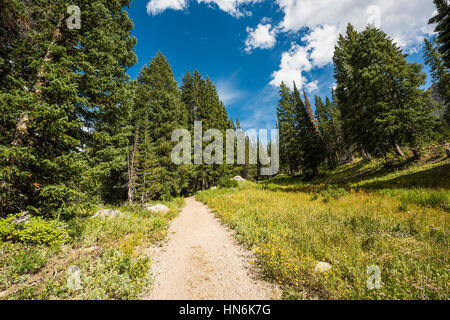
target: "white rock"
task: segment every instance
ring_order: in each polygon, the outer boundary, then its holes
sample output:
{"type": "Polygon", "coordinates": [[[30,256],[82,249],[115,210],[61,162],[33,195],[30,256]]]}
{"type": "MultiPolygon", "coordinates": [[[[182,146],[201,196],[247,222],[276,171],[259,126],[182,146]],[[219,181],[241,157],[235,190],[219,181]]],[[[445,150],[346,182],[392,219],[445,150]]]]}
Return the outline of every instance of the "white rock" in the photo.
{"type": "Polygon", "coordinates": [[[237,176],[235,177],[231,180],[240,181],[246,181],[246,179],[245,179],[240,176],[237,176]]]}
{"type": "Polygon", "coordinates": [[[332,269],[332,265],[326,262],[319,262],[316,266],[314,271],[317,272],[323,272],[321,273],[328,271],[332,269]]]}
{"type": "Polygon", "coordinates": [[[103,209],[94,214],[93,218],[98,217],[103,217],[110,218],[114,217],[118,215],[121,215],[121,213],[119,210],[109,209],[103,209]]]}
{"type": "Polygon", "coordinates": [[[216,187],[212,187],[211,190],[216,190],[218,188],[216,187]]]}
{"type": "Polygon", "coordinates": [[[157,205],[150,206],[146,208],[148,210],[157,213],[161,212],[162,213],[167,213],[171,210],[166,206],[161,204],[157,204],[157,205]]]}
{"type": "Polygon", "coordinates": [[[13,218],[12,223],[15,224],[26,224],[30,221],[31,217],[31,215],[27,212],[22,212],[21,214],[13,218]]]}

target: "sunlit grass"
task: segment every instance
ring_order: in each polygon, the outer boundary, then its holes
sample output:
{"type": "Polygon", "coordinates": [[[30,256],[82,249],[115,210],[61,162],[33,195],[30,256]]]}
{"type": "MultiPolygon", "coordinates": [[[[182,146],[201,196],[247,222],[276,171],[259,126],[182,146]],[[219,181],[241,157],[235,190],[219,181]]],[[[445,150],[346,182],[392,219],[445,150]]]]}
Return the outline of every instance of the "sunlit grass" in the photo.
{"type": "Polygon", "coordinates": [[[117,299],[121,300],[138,298],[149,285],[148,271],[151,264],[151,258],[144,253],[145,249],[153,243],[163,240],[166,236],[168,224],[178,213],[180,209],[184,204],[184,199],[179,198],[166,202],[157,202],[167,205],[171,210],[167,213],[154,213],[143,209],[138,205],[115,208],[123,213],[112,218],[91,218],[85,214],[67,222],[67,228],[71,237],[71,242],[65,245],[52,248],[0,241],[0,293],[5,292],[4,299],[117,299]],[[81,271],[81,289],[73,291],[67,287],[67,271],[70,266],[78,266],[81,271]]]}
{"type": "MultiPolygon", "coordinates": [[[[308,184],[282,177],[258,184],[247,182],[235,190],[222,189],[200,193],[196,197],[213,208],[222,219],[236,230],[240,240],[255,251],[258,262],[269,278],[283,285],[285,298],[378,299],[449,299],[449,212],[441,205],[448,200],[449,191],[443,187],[439,189],[420,188],[416,189],[381,187],[370,189],[361,187],[373,183],[362,180],[359,187],[351,184],[328,186],[321,181],[308,184]],[[380,290],[368,290],[366,283],[368,279],[367,268],[373,264],[381,268],[382,286],[380,290]],[[313,270],[320,261],[331,263],[332,269],[325,273],[318,273],[313,270]]],[[[386,177],[384,181],[390,181],[394,178],[411,176],[409,170],[386,177]]],[[[427,168],[410,168],[414,173],[427,172],[427,168]]]]}

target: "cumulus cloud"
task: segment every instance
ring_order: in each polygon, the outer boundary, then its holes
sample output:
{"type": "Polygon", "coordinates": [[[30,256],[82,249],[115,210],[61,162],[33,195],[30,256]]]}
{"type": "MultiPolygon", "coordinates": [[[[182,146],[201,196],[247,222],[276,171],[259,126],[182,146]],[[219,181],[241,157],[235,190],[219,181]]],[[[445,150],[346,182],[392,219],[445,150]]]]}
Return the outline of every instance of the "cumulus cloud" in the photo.
{"type": "Polygon", "coordinates": [[[316,67],[322,67],[332,61],[335,46],[339,35],[337,27],[329,25],[324,25],[316,28],[310,33],[301,39],[307,43],[308,43],[307,48],[310,52],[310,57],[312,64],[316,67]]]}
{"type": "Polygon", "coordinates": [[[424,37],[432,34],[433,27],[428,25],[428,20],[434,14],[435,9],[432,1],[414,0],[333,0],[275,0],[285,16],[277,28],[288,34],[304,30],[308,33],[302,39],[304,46],[295,45],[287,52],[283,53],[280,69],[272,74],[272,85],[278,86],[282,80],[289,83],[295,78],[298,86],[302,87],[304,80],[303,76],[296,74],[318,67],[323,67],[331,62],[339,33],[344,33],[348,23],[353,24],[357,30],[363,30],[369,23],[381,28],[401,47],[411,52],[422,42],[424,37]],[[299,52],[308,59],[309,65],[303,61],[292,59],[289,66],[282,61],[288,56],[292,56],[294,51],[299,52]]]}
{"type": "Polygon", "coordinates": [[[246,46],[245,51],[249,53],[254,49],[258,48],[263,49],[269,49],[274,47],[276,43],[276,31],[271,24],[264,24],[260,23],[255,29],[248,27],[247,28],[248,37],[245,43],[246,46]]]}
{"type": "MultiPolygon", "coordinates": [[[[198,3],[204,3],[210,5],[216,5],[220,9],[228,13],[234,17],[239,18],[245,16],[250,16],[251,12],[246,10],[242,8],[244,5],[248,5],[254,3],[260,2],[265,0],[197,0],[198,3]]],[[[147,5],[147,10],[148,14],[156,15],[168,9],[177,10],[183,10],[187,8],[189,0],[150,0],[147,5]]]]}
{"type": "Polygon", "coordinates": [[[322,25],[332,25],[337,27],[339,31],[343,31],[348,23],[352,23],[357,29],[362,30],[369,22],[381,28],[391,36],[397,38],[405,43],[406,46],[413,45],[419,33],[430,33],[432,28],[428,27],[428,20],[432,16],[435,9],[433,1],[415,0],[324,0],[319,1],[315,0],[275,0],[285,15],[280,25],[284,31],[295,32],[300,30],[305,27],[312,29],[322,25]]]}
{"type": "Polygon", "coordinates": [[[251,15],[251,12],[241,8],[244,5],[260,2],[265,0],[197,0],[199,4],[200,3],[214,4],[216,5],[222,10],[237,18],[251,15]]]}
{"type": "Polygon", "coordinates": [[[156,15],[168,9],[177,10],[184,10],[187,6],[187,1],[189,0],[152,0],[147,3],[146,9],[148,14],[156,15]]]}
{"type": "Polygon", "coordinates": [[[318,82],[317,80],[306,84],[305,87],[306,91],[308,91],[308,93],[311,93],[318,90],[318,82]]]}
{"type": "Polygon", "coordinates": [[[310,61],[309,56],[308,49],[297,44],[292,44],[291,48],[288,52],[284,52],[282,56],[279,70],[274,72],[272,75],[273,80],[269,83],[273,86],[279,86],[284,81],[286,85],[292,88],[293,86],[293,82],[295,82],[299,88],[302,88],[304,81],[302,73],[304,71],[310,71],[313,66],[310,61]]]}

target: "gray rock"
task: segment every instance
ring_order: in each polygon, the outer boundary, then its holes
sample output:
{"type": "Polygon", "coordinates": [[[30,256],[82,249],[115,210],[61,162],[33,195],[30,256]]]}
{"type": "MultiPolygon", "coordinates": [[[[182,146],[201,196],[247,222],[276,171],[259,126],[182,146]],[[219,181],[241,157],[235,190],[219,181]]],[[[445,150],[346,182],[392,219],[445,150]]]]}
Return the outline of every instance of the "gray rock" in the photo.
{"type": "Polygon", "coordinates": [[[319,272],[321,273],[326,272],[332,269],[332,265],[326,262],[319,262],[316,266],[314,270],[315,272],[319,272]]]}
{"type": "Polygon", "coordinates": [[[446,148],[446,151],[445,149],[448,158],[450,158],[450,148],[446,148]]]}
{"type": "Polygon", "coordinates": [[[22,212],[22,213],[14,218],[13,217],[12,223],[15,224],[26,224],[30,221],[31,217],[31,215],[27,212],[22,212]]]}
{"type": "Polygon", "coordinates": [[[166,206],[161,204],[157,204],[157,205],[150,206],[146,208],[148,210],[157,213],[167,213],[171,210],[166,206]]]}
{"type": "Polygon", "coordinates": [[[121,215],[121,213],[119,210],[109,209],[103,209],[94,214],[93,218],[97,217],[101,217],[110,218],[118,216],[116,215],[121,215]]]}
{"type": "Polygon", "coordinates": [[[245,179],[240,176],[237,176],[235,177],[231,180],[238,181],[246,181],[246,179],[245,179]]]}

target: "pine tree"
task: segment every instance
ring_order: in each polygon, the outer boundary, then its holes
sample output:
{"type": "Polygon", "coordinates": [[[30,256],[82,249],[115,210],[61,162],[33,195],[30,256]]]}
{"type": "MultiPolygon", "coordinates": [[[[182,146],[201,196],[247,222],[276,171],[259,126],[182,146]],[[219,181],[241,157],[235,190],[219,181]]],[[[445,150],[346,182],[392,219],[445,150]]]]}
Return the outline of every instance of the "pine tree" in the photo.
{"type": "Polygon", "coordinates": [[[127,143],[127,130],[124,125],[128,112],[130,94],[126,69],[135,63],[136,59],[133,50],[136,41],[131,35],[132,24],[122,7],[129,5],[129,1],[112,1],[96,0],[80,4],[83,20],[80,30],[69,30],[66,25],[68,1],[8,1],[9,10],[17,17],[17,28],[6,25],[2,17],[2,31],[13,35],[8,45],[2,47],[2,71],[9,73],[1,84],[2,114],[7,115],[1,119],[0,127],[6,132],[1,149],[2,182],[1,191],[7,204],[1,208],[3,214],[34,207],[46,215],[62,215],[70,204],[85,200],[86,191],[92,196],[101,195],[102,184],[113,193],[109,186],[120,188],[120,184],[114,176],[126,170],[126,152],[121,152],[113,146],[127,143]],[[116,183],[105,186],[114,179],[116,183]]]}
{"type": "Polygon", "coordinates": [[[176,83],[169,62],[159,51],[147,66],[146,64],[141,70],[137,82],[136,96],[134,110],[134,116],[135,120],[134,127],[139,129],[140,136],[138,144],[139,163],[138,170],[138,180],[136,188],[138,196],[142,202],[157,198],[167,199],[171,197],[181,195],[187,186],[184,167],[175,165],[171,159],[171,153],[175,143],[171,141],[172,132],[177,129],[187,128],[187,115],[186,108],[181,99],[181,93],[176,83]]]}
{"type": "MultiPolygon", "coordinates": [[[[225,106],[220,100],[215,86],[213,82],[209,77],[203,78],[201,74],[196,70],[192,76],[189,72],[183,77],[183,83],[181,87],[183,101],[186,106],[188,114],[190,131],[193,131],[194,121],[202,121],[202,126],[203,134],[210,129],[215,129],[220,130],[224,138],[226,130],[234,128],[234,124],[229,118],[225,106]]],[[[223,176],[231,176],[234,172],[234,167],[229,165],[221,165],[217,164],[209,165],[204,163],[195,166],[190,191],[203,190],[215,185],[223,176]]],[[[204,150],[210,142],[203,142],[203,150],[204,150]]]]}
{"type": "Polygon", "coordinates": [[[439,49],[441,53],[446,64],[447,68],[450,68],[450,4],[448,0],[433,0],[437,10],[437,15],[430,19],[429,24],[436,24],[435,32],[437,32],[439,41],[441,45],[439,49]]]}
{"type": "Polygon", "coordinates": [[[324,104],[320,97],[316,96],[315,99],[316,113],[316,117],[317,125],[326,149],[328,163],[330,167],[335,168],[339,163],[336,150],[337,149],[336,142],[337,138],[335,130],[333,125],[330,107],[330,102],[327,97],[327,104],[324,104]]]}
{"type": "Polygon", "coordinates": [[[337,86],[336,94],[346,133],[346,139],[359,146],[363,156],[370,158],[370,154],[386,156],[389,151],[393,151],[399,156],[404,156],[399,146],[409,146],[417,158],[420,154],[420,145],[427,136],[431,124],[430,111],[427,107],[430,103],[429,94],[420,88],[425,82],[426,76],[421,70],[421,66],[417,64],[411,64],[406,61],[406,57],[401,50],[384,32],[371,26],[359,34],[349,25],[346,37],[341,36],[334,57],[337,86]]]}
{"type": "Polygon", "coordinates": [[[326,157],[326,151],[321,137],[316,127],[311,118],[305,105],[301,99],[299,92],[294,82],[294,88],[292,96],[293,98],[295,120],[296,124],[297,138],[300,147],[303,172],[307,178],[319,175],[319,167],[326,157]]]}
{"type": "Polygon", "coordinates": [[[280,132],[280,155],[282,166],[287,168],[288,173],[293,177],[301,165],[301,158],[300,149],[298,145],[296,123],[294,111],[294,104],[291,91],[283,82],[280,87],[280,98],[277,109],[277,115],[278,125],[280,132]]]}
{"type": "Polygon", "coordinates": [[[425,63],[429,65],[431,69],[431,74],[433,81],[437,84],[439,93],[442,98],[447,106],[446,111],[444,116],[447,123],[450,123],[450,70],[445,64],[442,56],[439,50],[439,43],[436,38],[431,42],[425,39],[425,50],[424,57],[425,63]]]}

